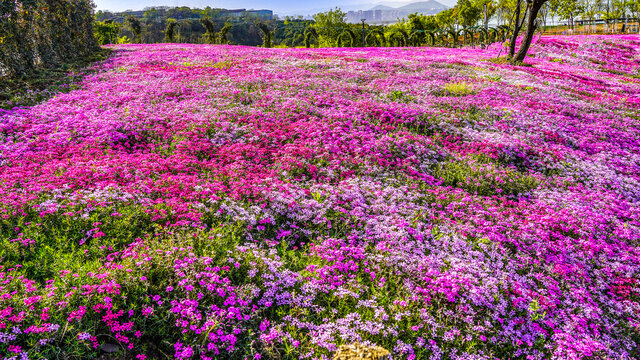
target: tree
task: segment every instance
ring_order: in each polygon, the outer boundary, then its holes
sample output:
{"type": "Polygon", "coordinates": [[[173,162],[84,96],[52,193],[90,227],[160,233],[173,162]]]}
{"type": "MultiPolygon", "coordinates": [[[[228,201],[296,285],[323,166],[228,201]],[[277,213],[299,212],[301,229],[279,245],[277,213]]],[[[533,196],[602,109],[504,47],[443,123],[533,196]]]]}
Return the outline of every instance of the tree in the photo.
{"type": "Polygon", "coordinates": [[[345,29],[340,35],[338,39],[339,41],[339,46],[347,46],[352,47],[356,46],[358,38],[357,37],[355,33],[355,32],[350,29],[345,29]]]}
{"type": "Polygon", "coordinates": [[[513,17],[512,22],[511,20],[513,30],[509,44],[509,50],[508,57],[513,58],[515,54],[516,42],[522,28],[524,24],[528,11],[528,7],[525,7],[523,15],[522,12],[522,4],[524,0],[516,0],[516,5],[514,10],[513,17]]]}
{"type": "Polygon", "coordinates": [[[371,29],[370,29],[369,33],[366,37],[365,41],[367,46],[375,46],[384,47],[386,44],[386,39],[383,30],[379,27],[375,27],[371,29]]]}
{"type": "Polygon", "coordinates": [[[582,12],[581,15],[583,19],[589,19],[591,23],[592,28],[594,28],[593,24],[600,12],[603,7],[603,0],[581,0],[581,8],[582,12]]]}
{"type": "Polygon", "coordinates": [[[458,0],[457,4],[454,8],[455,10],[457,23],[463,26],[463,28],[474,26],[482,17],[483,13],[483,9],[479,7],[480,3],[478,2],[473,2],[469,0],[458,0]]]}
{"type": "Polygon", "coordinates": [[[527,27],[521,43],[520,50],[519,48],[518,52],[512,60],[512,63],[519,63],[523,62],[527,54],[533,38],[535,32],[538,27],[537,20],[538,15],[542,6],[549,0],[527,0],[526,4],[528,13],[527,23],[527,27]]]}
{"type": "MultiPolygon", "coordinates": [[[[626,9],[630,12],[633,18],[637,20],[639,18],[640,14],[640,0],[626,0],[625,5],[626,5],[626,9]]],[[[639,32],[640,30],[640,26],[638,30],[639,32]]]]}
{"type": "Polygon", "coordinates": [[[267,25],[261,22],[257,24],[258,28],[262,31],[263,35],[263,47],[267,48],[271,48],[272,46],[272,38],[273,36],[271,31],[267,25]]]}
{"type": "Polygon", "coordinates": [[[227,38],[227,35],[229,31],[232,27],[231,24],[227,23],[225,23],[225,24],[221,29],[219,33],[219,40],[220,44],[228,44],[229,42],[227,38]]]}
{"type": "Polygon", "coordinates": [[[417,13],[408,14],[408,20],[403,19],[397,23],[386,27],[385,31],[391,40],[392,35],[395,40],[400,39],[406,43],[405,46],[409,44],[416,46],[424,44],[429,33],[438,29],[438,23],[436,17],[433,15],[426,15],[417,13]]]}
{"type": "Polygon", "coordinates": [[[338,38],[343,31],[349,27],[345,20],[346,13],[342,11],[337,7],[335,9],[313,15],[315,22],[314,26],[317,32],[321,46],[325,46],[334,47],[338,46],[338,38]]]}
{"type": "Polygon", "coordinates": [[[205,40],[206,43],[210,44],[214,44],[216,41],[216,34],[214,25],[210,18],[202,18],[198,21],[205,27],[206,31],[206,32],[203,36],[205,40]]]}
{"type": "Polygon", "coordinates": [[[113,15],[113,14],[107,11],[104,11],[100,10],[96,12],[94,18],[98,21],[103,21],[108,19],[112,17],[113,15]]]}
{"type": "Polygon", "coordinates": [[[435,15],[436,24],[439,29],[453,29],[457,22],[456,15],[454,8],[449,8],[449,9],[442,11],[435,15]]]}
{"type": "Polygon", "coordinates": [[[305,30],[304,37],[305,48],[310,48],[311,46],[311,40],[314,38],[317,44],[318,40],[318,36],[317,32],[314,27],[309,27],[305,30]]]}
{"type": "Polygon", "coordinates": [[[112,44],[116,44],[118,41],[118,34],[120,29],[120,25],[111,21],[112,20],[108,20],[101,22],[94,22],[94,35],[97,42],[101,45],[112,44]]]}
{"type": "Polygon", "coordinates": [[[405,31],[402,29],[396,29],[392,31],[391,31],[387,37],[390,46],[407,46],[409,43],[409,34],[405,31]]]}
{"type": "Polygon", "coordinates": [[[169,18],[166,23],[165,36],[165,41],[168,42],[174,42],[175,31],[176,25],[177,27],[177,22],[175,19],[169,18]]]}
{"type": "Polygon", "coordinates": [[[126,22],[129,27],[135,36],[134,41],[138,43],[141,43],[141,33],[142,29],[140,21],[138,19],[131,15],[129,15],[126,20],[126,22]]]}
{"type": "Polygon", "coordinates": [[[614,26],[613,32],[617,32],[617,27],[618,19],[623,18],[626,13],[626,5],[624,0],[611,0],[610,5],[611,5],[609,10],[607,13],[607,21],[613,20],[614,26]]]}
{"type": "Polygon", "coordinates": [[[426,15],[415,13],[408,15],[409,31],[417,30],[424,31],[430,31],[438,29],[438,23],[435,16],[431,15],[426,15]]]}
{"type": "Polygon", "coordinates": [[[94,52],[97,48],[93,30],[93,2],[88,0],[63,1],[51,0],[2,0],[0,4],[0,75],[19,76],[26,75],[38,67],[45,66],[57,66],[69,61],[79,58],[94,52]]]}
{"type": "Polygon", "coordinates": [[[575,16],[583,12],[582,4],[575,0],[549,0],[549,4],[552,16],[556,16],[562,20],[567,20],[572,29],[574,26],[574,22],[575,16]]]}

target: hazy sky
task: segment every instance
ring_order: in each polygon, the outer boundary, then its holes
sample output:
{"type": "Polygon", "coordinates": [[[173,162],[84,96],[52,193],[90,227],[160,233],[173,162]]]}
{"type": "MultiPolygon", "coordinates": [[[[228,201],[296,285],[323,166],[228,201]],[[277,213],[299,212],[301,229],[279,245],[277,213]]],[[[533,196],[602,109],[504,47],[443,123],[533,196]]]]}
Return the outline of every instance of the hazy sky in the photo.
{"type": "MultiPolygon", "coordinates": [[[[303,0],[202,0],[146,0],[138,1],[116,0],[94,0],[98,9],[103,10],[121,11],[131,9],[136,11],[148,6],[158,6],[162,5],[173,6],[181,6],[198,7],[202,8],[207,6],[223,8],[271,9],[277,14],[298,14],[305,15],[332,7],[338,6],[345,10],[352,10],[359,9],[366,10],[371,7],[378,4],[383,4],[393,6],[398,6],[413,2],[422,1],[400,0],[303,0]]],[[[456,0],[437,0],[446,5],[451,6],[455,4],[456,0]]]]}

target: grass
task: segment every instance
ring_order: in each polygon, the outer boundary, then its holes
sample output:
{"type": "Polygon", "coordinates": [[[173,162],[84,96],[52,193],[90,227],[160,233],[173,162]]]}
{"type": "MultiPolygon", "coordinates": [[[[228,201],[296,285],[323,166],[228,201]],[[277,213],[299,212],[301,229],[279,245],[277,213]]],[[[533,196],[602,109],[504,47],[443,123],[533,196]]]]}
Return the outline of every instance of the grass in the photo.
{"type": "Polygon", "coordinates": [[[451,82],[453,83],[448,83],[442,86],[443,87],[434,91],[433,95],[438,96],[451,96],[458,97],[476,94],[478,92],[474,88],[472,84],[465,82],[451,82]]]}
{"type": "Polygon", "coordinates": [[[0,109],[9,109],[17,107],[25,107],[32,106],[47,100],[56,94],[68,92],[78,88],[78,84],[87,73],[91,72],[90,67],[97,62],[107,59],[111,55],[112,50],[102,48],[90,56],[78,60],[55,68],[45,68],[37,69],[25,76],[13,78],[4,77],[0,77],[0,109]]]}

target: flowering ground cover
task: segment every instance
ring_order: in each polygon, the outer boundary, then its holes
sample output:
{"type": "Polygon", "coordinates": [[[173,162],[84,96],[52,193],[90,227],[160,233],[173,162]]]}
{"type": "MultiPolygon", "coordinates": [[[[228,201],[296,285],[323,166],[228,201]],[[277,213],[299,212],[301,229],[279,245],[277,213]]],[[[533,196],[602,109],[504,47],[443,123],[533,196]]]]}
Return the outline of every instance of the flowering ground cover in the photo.
{"type": "Polygon", "coordinates": [[[83,359],[101,356],[116,359],[327,359],[344,343],[378,344],[392,352],[394,359],[633,359],[640,356],[640,36],[544,37],[534,44],[528,66],[514,67],[495,60],[501,49],[385,48],[357,49],[278,49],[170,44],[117,46],[115,55],[76,89],[35,106],[0,112],[0,355],[5,359],[83,359]]]}

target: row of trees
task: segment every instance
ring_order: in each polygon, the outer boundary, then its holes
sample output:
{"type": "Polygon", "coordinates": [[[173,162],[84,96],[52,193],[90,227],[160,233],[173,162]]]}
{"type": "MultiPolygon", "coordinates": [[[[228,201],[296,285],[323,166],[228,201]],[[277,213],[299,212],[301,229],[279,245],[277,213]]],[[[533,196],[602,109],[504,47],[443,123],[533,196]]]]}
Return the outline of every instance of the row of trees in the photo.
{"type": "Polygon", "coordinates": [[[538,28],[538,14],[548,0],[514,0],[510,16],[509,24],[489,28],[488,21],[496,12],[495,2],[489,0],[459,0],[457,6],[435,15],[412,14],[408,18],[393,25],[373,27],[358,29],[357,25],[345,23],[345,13],[338,8],[314,16],[315,24],[306,31],[306,46],[310,47],[312,39],[316,39],[319,46],[359,46],[358,37],[368,46],[407,46],[434,45],[438,44],[457,46],[461,36],[464,42],[474,44],[475,40],[485,43],[505,40],[510,32],[511,36],[508,56],[515,63],[523,61],[533,38],[534,33],[538,28]],[[520,49],[516,54],[516,39],[524,31],[520,49]],[[483,25],[478,26],[482,14],[483,25]]]}
{"type": "Polygon", "coordinates": [[[38,66],[53,67],[85,56],[96,50],[97,46],[92,33],[93,20],[93,2],[89,0],[1,0],[0,5],[0,75],[17,76],[27,74],[38,66]]]}
{"type": "MultiPolygon", "coordinates": [[[[262,30],[256,25],[263,21],[258,15],[247,13],[240,14],[243,18],[231,17],[227,10],[208,7],[201,9],[184,7],[176,7],[172,8],[160,6],[148,8],[143,11],[127,12],[123,14],[98,11],[95,16],[97,21],[96,26],[96,37],[101,44],[129,41],[136,43],[182,42],[187,43],[224,43],[228,42],[241,45],[255,46],[262,44],[262,30]],[[117,33],[115,37],[110,35],[111,27],[117,27],[117,33]],[[115,25],[105,26],[105,25],[117,22],[115,25]],[[225,35],[227,39],[218,37],[225,35]]],[[[285,26],[284,21],[265,21],[272,28],[285,26]]]]}
{"type": "Polygon", "coordinates": [[[626,32],[625,26],[631,22],[637,23],[640,12],[640,0],[458,0],[456,6],[434,15],[413,14],[395,24],[388,26],[368,26],[361,29],[359,24],[346,24],[345,13],[338,8],[314,16],[315,23],[306,33],[306,45],[310,46],[316,37],[318,46],[359,46],[363,42],[355,40],[362,38],[367,46],[376,45],[382,46],[431,45],[440,44],[454,46],[464,43],[473,44],[509,40],[508,56],[515,62],[523,61],[535,33],[551,19],[565,21],[573,27],[577,18],[593,27],[596,20],[604,23],[604,31],[611,31],[618,28],[617,23],[624,23],[622,30],[626,32]],[[520,49],[516,49],[517,38],[523,36],[520,49]]]}
{"type": "Polygon", "coordinates": [[[141,43],[175,42],[184,43],[231,44],[253,46],[264,45],[265,40],[271,46],[280,46],[295,47],[304,45],[304,32],[307,27],[313,24],[313,21],[296,19],[261,21],[257,19],[243,19],[243,21],[232,23],[223,18],[202,17],[193,19],[157,18],[138,18],[128,15],[122,24],[110,20],[96,21],[94,29],[95,37],[99,44],[122,43],[126,42],[141,43]]]}
{"type": "MultiPolygon", "coordinates": [[[[544,2],[540,9],[539,14],[541,22],[546,25],[548,20],[553,19],[560,20],[573,26],[576,19],[586,20],[590,22],[601,19],[608,26],[628,17],[636,20],[640,15],[640,0],[549,0],[544,2]]],[[[492,20],[499,25],[512,24],[515,10],[519,6],[523,11],[530,6],[531,1],[507,0],[459,0],[456,6],[433,16],[430,20],[430,24],[436,28],[463,27],[470,27],[485,22],[485,8],[487,16],[486,20],[492,20]]]]}
{"type": "Polygon", "coordinates": [[[565,21],[572,27],[575,26],[575,20],[579,19],[588,21],[592,23],[596,20],[603,20],[607,29],[611,24],[615,25],[622,20],[626,22],[627,18],[637,19],[640,15],[640,0],[550,0],[546,6],[546,13],[552,16],[556,16],[565,21]]]}

